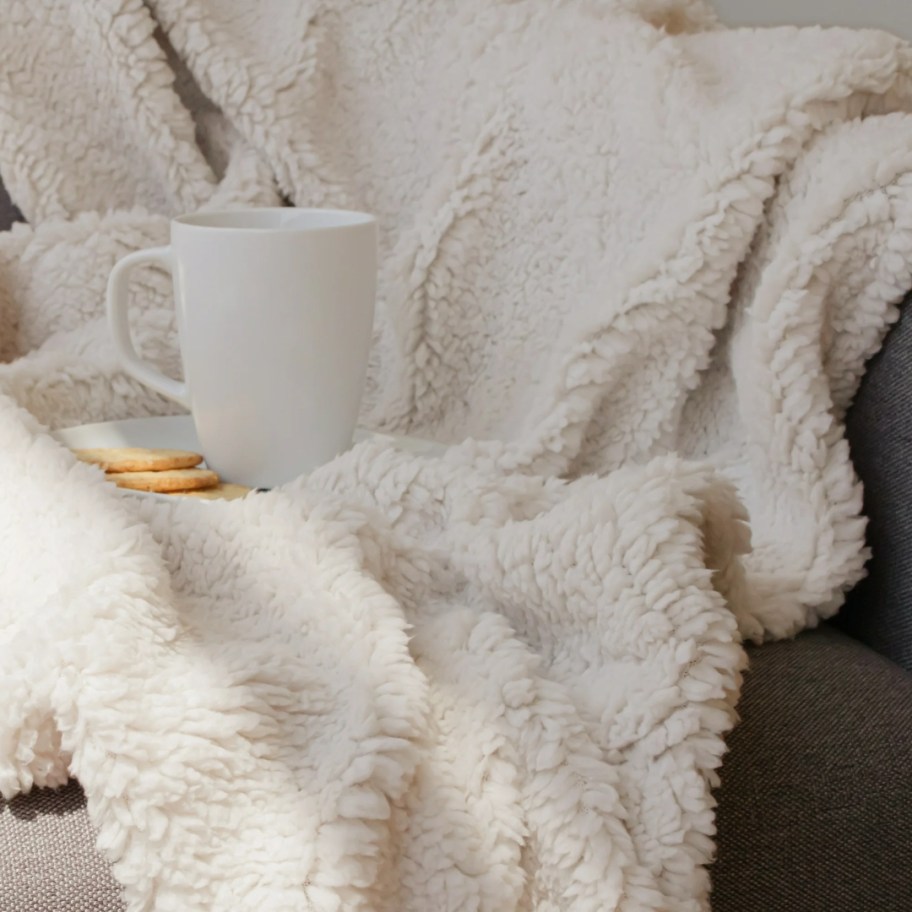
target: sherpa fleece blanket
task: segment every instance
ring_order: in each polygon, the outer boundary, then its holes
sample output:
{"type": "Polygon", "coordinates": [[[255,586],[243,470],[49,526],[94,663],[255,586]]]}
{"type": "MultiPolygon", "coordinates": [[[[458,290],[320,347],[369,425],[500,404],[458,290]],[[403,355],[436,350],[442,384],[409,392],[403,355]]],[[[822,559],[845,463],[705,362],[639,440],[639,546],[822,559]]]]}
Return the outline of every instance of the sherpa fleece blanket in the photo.
{"type": "MultiPolygon", "coordinates": [[[[700,0],[355,0],[8,2],[0,18],[0,173],[27,220],[0,239],[0,790],[4,797],[77,777],[130,911],[144,910],[492,910],[706,910],[714,834],[712,794],[739,690],[744,638],[786,637],[832,613],[864,570],[864,518],[841,419],[912,278],[912,51],[886,33],[815,29],[725,30],[700,0]],[[124,252],[167,241],[168,215],[204,207],[275,204],[281,199],[303,206],[352,206],[376,212],[382,229],[381,295],[362,424],[436,439],[450,446],[441,458],[417,458],[375,438],[282,489],[230,503],[151,502],[117,492],[55,442],[47,429],[174,409],[120,372],[101,315],[106,274],[124,252]]],[[[135,284],[135,333],[145,355],[179,372],[167,278],[151,270],[135,284]]]]}

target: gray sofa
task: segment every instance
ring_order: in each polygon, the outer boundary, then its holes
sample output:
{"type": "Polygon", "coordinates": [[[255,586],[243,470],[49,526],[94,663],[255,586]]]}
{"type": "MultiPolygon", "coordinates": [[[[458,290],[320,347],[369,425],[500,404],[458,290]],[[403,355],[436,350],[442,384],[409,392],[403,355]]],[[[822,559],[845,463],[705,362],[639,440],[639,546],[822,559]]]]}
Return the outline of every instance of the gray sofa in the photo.
{"type": "MultiPolygon", "coordinates": [[[[912,459],[912,307],[891,332],[884,350],[873,360],[848,422],[855,463],[865,483],[870,538],[875,554],[869,578],[855,591],[837,620],[789,641],[753,649],[740,708],[742,721],[732,734],[718,793],[718,857],[713,868],[713,912],[907,912],[912,909],[912,459]]],[[[95,851],[83,795],[77,783],[56,791],[37,791],[0,805],[0,912],[115,912],[124,908],[107,865],[95,851]]],[[[0,231],[19,217],[0,187],[0,231]]]]}

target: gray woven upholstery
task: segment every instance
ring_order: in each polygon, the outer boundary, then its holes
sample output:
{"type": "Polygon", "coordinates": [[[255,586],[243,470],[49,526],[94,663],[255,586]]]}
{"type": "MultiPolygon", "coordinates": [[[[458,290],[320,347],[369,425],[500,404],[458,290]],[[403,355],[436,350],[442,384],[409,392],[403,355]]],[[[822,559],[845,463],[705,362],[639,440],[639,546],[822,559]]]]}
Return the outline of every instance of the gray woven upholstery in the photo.
{"type": "Polygon", "coordinates": [[[865,509],[869,518],[868,539],[874,555],[869,565],[869,576],[854,591],[836,621],[838,626],[912,672],[912,301],[911,297],[898,323],[889,334],[882,350],[871,362],[847,421],[847,429],[855,466],[865,485],[865,509]]]}
{"type": "Polygon", "coordinates": [[[912,905],[912,675],[851,638],[825,625],[792,641],[767,644],[753,651],[740,709],[742,721],[731,734],[718,795],[718,858],[712,868],[714,912],[910,912],[912,905]]]}
{"type": "Polygon", "coordinates": [[[94,849],[95,835],[87,817],[83,791],[73,782],[59,790],[35,790],[8,803],[0,801],[0,912],[121,912],[125,908],[107,862],[94,849]]]}
{"type": "MultiPolygon", "coordinates": [[[[743,720],[730,736],[730,751],[723,764],[718,813],[718,859],[713,866],[713,912],[908,912],[912,907],[912,788],[912,676],[851,638],[826,626],[788,642],[768,644],[754,650],[740,709],[743,720]]],[[[121,912],[123,906],[106,864],[95,852],[81,791],[73,784],[57,792],[37,791],[0,810],[0,912],[121,912]]]]}
{"type": "Polygon", "coordinates": [[[0,230],[6,230],[10,228],[14,222],[24,220],[18,208],[14,205],[1,181],[0,183],[0,230]]]}

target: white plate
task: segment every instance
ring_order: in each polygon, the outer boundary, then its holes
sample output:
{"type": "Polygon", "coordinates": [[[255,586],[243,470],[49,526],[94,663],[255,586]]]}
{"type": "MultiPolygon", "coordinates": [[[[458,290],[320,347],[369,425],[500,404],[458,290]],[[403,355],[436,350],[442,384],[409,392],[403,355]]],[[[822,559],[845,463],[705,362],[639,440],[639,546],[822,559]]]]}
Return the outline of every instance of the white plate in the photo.
{"type": "MultiPolygon", "coordinates": [[[[64,446],[75,449],[89,448],[136,447],[177,449],[202,452],[191,416],[172,416],[168,417],[136,418],[82,425],[56,431],[53,436],[64,446]]],[[[440,455],[446,447],[436,442],[398,435],[375,434],[359,428],[354,434],[354,444],[371,438],[386,439],[396,446],[418,455],[440,455]]],[[[173,496],[151,492],[143,492],[118,487],[121,492],[156,499],[173,501],[173,496]]],[[[201,500],[198,502],[209,503],[213,501],[201,500]]]]}

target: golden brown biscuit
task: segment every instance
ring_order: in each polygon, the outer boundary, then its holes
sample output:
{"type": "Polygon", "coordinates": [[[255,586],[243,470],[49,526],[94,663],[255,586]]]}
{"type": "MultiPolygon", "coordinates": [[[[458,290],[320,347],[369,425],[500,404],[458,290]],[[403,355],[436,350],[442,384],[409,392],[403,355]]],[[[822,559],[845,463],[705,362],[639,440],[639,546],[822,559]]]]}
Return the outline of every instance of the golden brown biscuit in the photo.
{"type": "Polygon", "coordinates": [[[253,489],[244,486],[230,483],[221,483],[215,487],[206,489],[187,491],[177,491],[173,492],[175,496],[193,497],[203,499],[220,499],[231,500],[241,498],[253,489]]]}
{"type": "Polygon", "coordinates": [[[110,474],[106,477],[120,487],[136,490],[159,493],[170,493],[212,488],[219,484],[219,476],[211,470],[192,468],[171,470],[136,472],[122,472],[110,474]]]}
{"type": "Polygon", "coordinates": [[[202,455],[190,451],[128,447],[118,448],[77,449],[73,451],[79,460],[102,467],[108,473],[138,472],[154,472],[195,467],[204,460],[202,455]]]}

